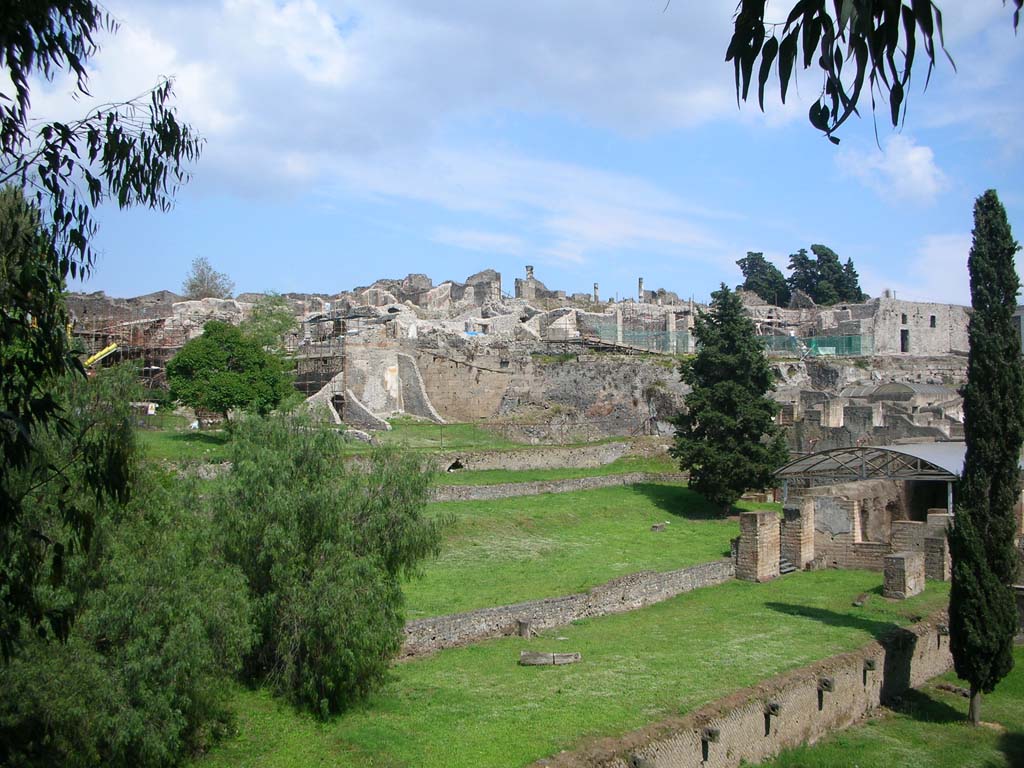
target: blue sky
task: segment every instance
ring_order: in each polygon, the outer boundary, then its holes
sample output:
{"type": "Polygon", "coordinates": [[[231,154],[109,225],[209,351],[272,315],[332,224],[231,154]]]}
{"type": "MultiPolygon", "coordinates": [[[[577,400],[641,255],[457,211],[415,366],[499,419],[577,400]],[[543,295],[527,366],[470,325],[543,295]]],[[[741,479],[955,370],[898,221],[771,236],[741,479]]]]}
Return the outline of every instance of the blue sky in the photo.
{"type": "MultiPolygon", "coordinates": [[[[1024,47],[1001,0],[943,0],[948,46],[958,70],[941,61],[926,93],[920,68],[902,130],[891,131],[885,111],[878,116],[878,147],[869,107],[845,129],[836,149],[806,123],[806,108],[820,81],[804,72],[785,107],[773,93],[763,115],[753,103],[736,108],[731,66],[723,61],[736,1],[592,0],[489,2],[482,0],[218,0],[163,2],[110,0],[106,5],[122,24],[94,59],[90,90],[98,100],[122,99],[142,92],[163,75],[175,76],[179,112],[207,138],[204,154],[171,214],[102,209],[97,270],[83,288],[123,296],[179,287],[193,257],[204,256],[234,279],[237,291],[336,291],[415,271],[458,280],[488,266],[502,271],[507,292],[528,263],[549,287],[583,292],[599,281],[604,297],[634,295],[637,279],[703,300],[722,280],[734,286],[742,278],[734,262],[749,250],[763,251],[783,268],[789,253],[818,241],[853,259],[869,294],[892,288],[900,297],[966,303],[972,200],[987,188],[998,189],[1018,236],[1024,241],[1024,91],[1019,77],[1024,47]]],[[[33,87],[34,118],[80,115],[90,102],[70,99],[71,84],[60,80],[33,87]]],[[[772,0],[768,14],[784,15],[791,2],[772,0]]]]}

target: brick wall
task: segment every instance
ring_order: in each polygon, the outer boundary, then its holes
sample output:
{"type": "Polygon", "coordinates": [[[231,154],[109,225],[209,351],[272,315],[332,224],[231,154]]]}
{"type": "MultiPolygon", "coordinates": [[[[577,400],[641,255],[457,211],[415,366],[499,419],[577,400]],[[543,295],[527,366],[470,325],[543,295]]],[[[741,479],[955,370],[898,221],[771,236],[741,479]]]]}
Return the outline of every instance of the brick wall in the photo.
{"type": "Polygon", "coordinates": [[[743,512],[740,516],[740,536],[736,561],[736,575],[739,579],[761,582],[775,578],[779,575],[780,547],[780,520],[774,511],[743,512]]]}
{"type": "Polygon", "coordinates": [[[612,739],[603,740],[579,751],[565,752],[533,764],[538,768],[575,768],[584,765],[600,768],[732,768],[743,763],[758,763],[776,756],[781,750],[814,741],[830,733],[858,722],[865,713],[948,670],[952,664],[948,638],[937,627],[949,621],[943,612],[909,629],[901,629],[852,653],[840,655],[776,677],[678,718],[612,739]],[[822,678],[829,678],[833,691],[827,693],[820,690],[822,678]],[[709,730],[717,732],[717,741],[703,741],[709,730]],[[777,705],[778,715],[765,715],[770,705],[777,705]],[[868,660],[875,669],[866,669],[868,660]]]}
{"type": "Polygon", "coordinates": [[[583,593],[412,621],[405,625],[405,641],[402,652],[405,657],[417,656],[486,639],[515,634],[519,620],[530,621],[536,630],[566,625],[578,619],[628,611],[659,602],[692,590],[725,582],[734,577],[735,569],[732,560],[720,560],[669,572],[641,572],[614,580],[583,593]]]}
{"type": "Polygon", "coordinates": [[[650,483],[683,482],[689,477],[685,473],[655,473],[635,472],[616,475],[548,481],[524,482],[488,485],[464,486],[437,486],[431,489],[430,500],[434,502],[455,501],[477,501],[536,495],[548,493],[562,493],[641,483],[650,483]]]}
{"type": "Polygon", "coordinates": [[[805,502],[795,507],[787,506],[784,510],[781,532],[781,556],[790,561],[797,569],[802,569],[814,560],[814,511],[813,502],[805,502]]]}

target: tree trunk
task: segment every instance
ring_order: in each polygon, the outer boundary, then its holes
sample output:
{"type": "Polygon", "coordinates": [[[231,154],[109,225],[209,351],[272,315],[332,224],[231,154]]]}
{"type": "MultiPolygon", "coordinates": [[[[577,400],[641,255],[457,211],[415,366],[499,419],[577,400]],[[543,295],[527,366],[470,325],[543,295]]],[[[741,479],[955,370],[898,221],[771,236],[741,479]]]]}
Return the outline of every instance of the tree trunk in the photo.
{"type": "Polygon", "coordinates": [[[980,724],[981,714],[981,704],[982,696],[981,691],[972,685],[970,693],[970,701],[968,713],[968,720],[970,724],[976,726],[980,724]]]}

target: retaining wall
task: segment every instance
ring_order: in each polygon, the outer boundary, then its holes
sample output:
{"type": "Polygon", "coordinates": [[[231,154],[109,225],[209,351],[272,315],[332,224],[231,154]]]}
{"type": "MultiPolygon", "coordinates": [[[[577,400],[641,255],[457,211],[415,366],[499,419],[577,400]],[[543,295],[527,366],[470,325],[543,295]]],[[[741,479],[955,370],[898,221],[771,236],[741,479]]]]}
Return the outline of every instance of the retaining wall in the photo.
{"type": "Polygon", "coordinates": [[[432,459],[438,471],[446,471],[456,459],[466,470],[525,470],[559,468],[590,468],[602,466],[616,460],[625,454],[630,446],[626,441],[571,447],[542,447],[510,451],[446,452],[435,455],[432,459]]]}
{"type": "Polygon", "coordinates": [[[656,473],[635,472],[615,475],[567,479],[550,481],[537,481],[486,485],[464,486],[445,485],[432,487],[429,500],[436,502],[451,501],[477,501],[536,495],[548,493],[564,493],[608,487],[641,483],[653,483],[682,482],[688,479],[688,475],[681,473],[656,473]]]}
{"type": "Polygon", "coordinates": [[[731,768],[744,761],[755,764],[773,757],[783,749],[807,743],[857,722],[865,713],[944,672],[952,666],[948,637],[940,629],[948,620],[943,611],[925,622],[906,629],[897,629],[882,640],[868,644],[853,653],[840,655],[771,679],[681,717],[534,763],[549,768],[579,768],[586,765],[613,768],[731,768]]]}
{"type": "Polygon", "coordinates": [[[731,559],[702,564],[669,572],[644,572],[632,574],[596,587],[588,592],[413,621],[406,624],[402,655],[408,657],[422,655],[446,648],[455,647],[487,639],[516,634],[518,621],[529,621],[537,630],[566,625],[578,619],[624,612],[650,605],[699,588],[723,583],[734,578],[735,567],[731,559]]]}

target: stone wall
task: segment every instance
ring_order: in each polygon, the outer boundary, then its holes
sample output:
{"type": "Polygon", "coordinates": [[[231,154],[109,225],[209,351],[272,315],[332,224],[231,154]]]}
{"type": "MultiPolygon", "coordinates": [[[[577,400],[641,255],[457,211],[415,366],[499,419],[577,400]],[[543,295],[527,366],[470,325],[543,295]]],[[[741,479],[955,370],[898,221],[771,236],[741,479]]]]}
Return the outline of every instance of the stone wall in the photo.
{"type": "Polygon", "coordinates": [[[926,621],[907,629],[898,629],[881,640],[867,644],[853,653],[840,655],[776,677],[681,717],[645,728],[614,739],[606,739],[580,750],[563,753],[534,763],[535,768],[579,768],[589,766],[601,768],[734,768],[742,763],[759,763],[775,756],[782,750],[808,743],[858,722],[865,714],[952,668],[949,639],[939,628],[949,621],[943,612],[926,621]]]}
{"type": "Polygon", "coordinates": [[[683,473],[656,473],[634,472],[615,475],[546,481],[509,483],[489,485],[459,486],[455,485],[437,486],[431,489],[430,500],[434,502],[490,500],[550,493],[564,493],[608,487],[641,483],[652,483],[681,482],[688,480],[688,475],[683,473]]]}
{"type": "Polygon", "coordinates": [[[427,396],[441,417],[450,422],[464,422],[490,418],[497,414],[512,380],[511,372],[500,368],[501,360],[489,361],[486,366],[458,360],[440,353],[426,351],[417,355],[417,362],[427,396]]]}
{"type": "Polygon", "coordinates": [[[405,413],[428,419],[437,423],[444,423],[444,421],[435,409],[426,393],[423,381],[414,358],[408,354],[400,353],[397,356],[402,395],[402,406],[405,413]]]}
{"type": "Polygon", "coordinates": [[[814,509],[813,502],[807,500],[798,507],[784,507],[781,534],[781,557],[787,559],[798,569],[803,569],[814,561],[814,509]]]}
{"type": "Polygon", "coordinates": [[[623,456],[631,446],[623,441],[571,447],[537,447],[514,451],[468,452],[448,452],[436,454],[430,458],[439,471],[446,471],[457,461],[465,470],[486,470],[501,469],[510,471],[561,468],[591,468],[605,465],[623,456]]]}
{"type": "Polygon", "coordinates": [[[412,621],[406,625],[402,656],[412,657],[491,638],[516,634],[518,621],[528,621],[537,630],[566,625],[579,619],[629,611],[653,604],[696,589],[723,583],[734,577],[735,569],[732,560],[721,560],[668,572],[644,572],[632,574],[609,582],[582,593],[412,621]]]}

